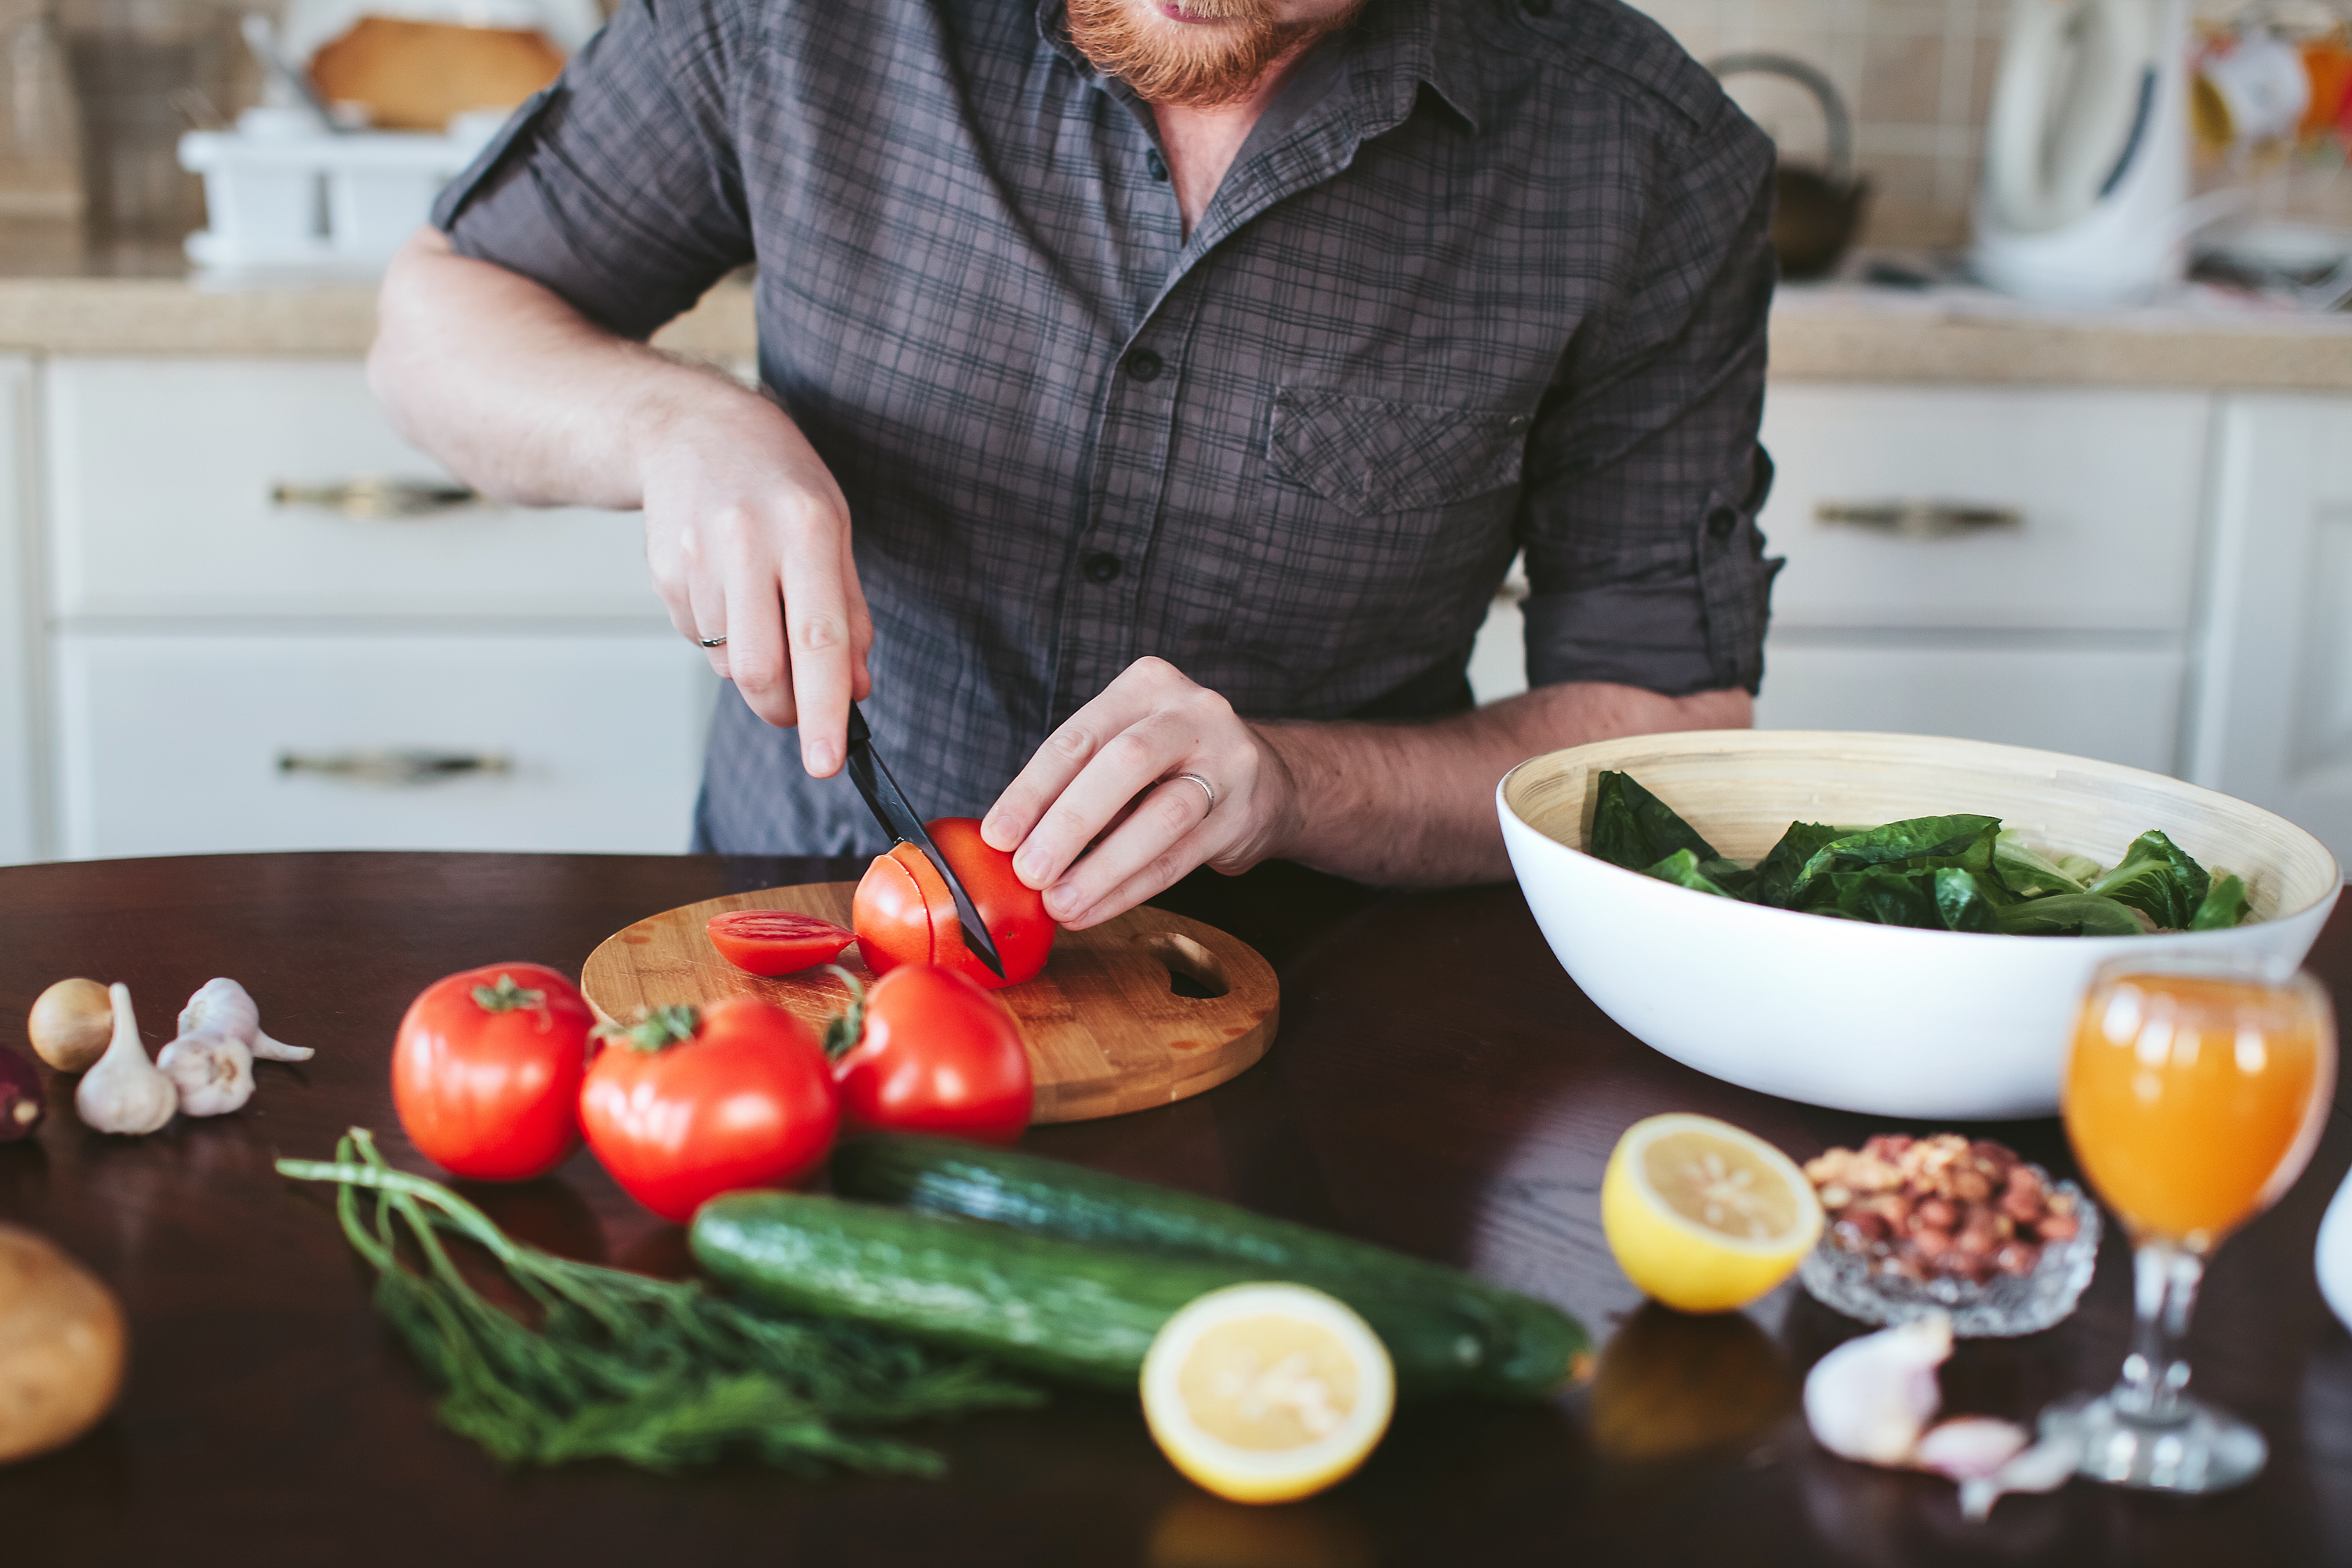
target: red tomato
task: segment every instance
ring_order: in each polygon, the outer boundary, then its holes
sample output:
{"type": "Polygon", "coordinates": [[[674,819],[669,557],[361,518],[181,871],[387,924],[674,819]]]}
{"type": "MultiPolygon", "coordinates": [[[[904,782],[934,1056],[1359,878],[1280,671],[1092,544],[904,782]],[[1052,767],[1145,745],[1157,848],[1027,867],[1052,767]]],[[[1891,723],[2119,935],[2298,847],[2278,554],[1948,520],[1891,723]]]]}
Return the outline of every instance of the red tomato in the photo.
{"type": "Polygon", "coordinates": [[[1034,1098],[1032,1069],[1018,1026],[1008,1007],[959,973],[928,963],[898,966],[873,985],[851,1016],[862,1012],[862,1032],[833,1067],[845,1116],[864,1125],[1008,1143],[1016,1140],[1031,1120],[1034,1098]]]}
{"type": "Polygon", "coordinates": [[[1013,871],[1011,854],[991,847],[981,837],[976,817],[945,817],[927,824],[930,837],[963,884],[985,922],[1006,970],[1002,979],[971,952],[963,939],[957,911],[944,879],[919,849],[903,843],[871,863],[853,899],[853,920],[866,963],[877,976],[902,963],[930,963],[954,970],[990,990],[1027,980],[1042,972],[1057,927],[1045,912],[1042,891],[1027,888],[1013,871]]]}
{"type": "Polygon", "coordinates": [[[817,1170],[830,1150],[839,1116],[830,1066],[813,1031],[790,1013],[753,997],[737,996],[704,1008],[666,1008],[628,1034],[609,1040],[589,1069],[580,1098],[580,1117],[592,1150],[624,1190],[661,1217],[683,1224],[707,1198],[739,1188],[790,1184],[817,1170]]]}
{"type": "Polygon", "coordinates": [[[853,932],[813,916],[787,910],[749,910],[714,916],[707,923],[707,934],[717,951],[731,963],[752,973],[766,976],[782,975],[834,961],[856,938],[853,932]]]}
{"type": "Polygon", "coordinates": [[[430,985],[411,1003],[397,1030],[392,1067],[394,1101],[400,1121],[417,1150],[460,1177],[483,1180],[525,1180],[543,1174],[561,1163],[579,1142],[578,1100],[596,1017],[570,981],[551,967],[506,963],[452,974],[430,985]]]}

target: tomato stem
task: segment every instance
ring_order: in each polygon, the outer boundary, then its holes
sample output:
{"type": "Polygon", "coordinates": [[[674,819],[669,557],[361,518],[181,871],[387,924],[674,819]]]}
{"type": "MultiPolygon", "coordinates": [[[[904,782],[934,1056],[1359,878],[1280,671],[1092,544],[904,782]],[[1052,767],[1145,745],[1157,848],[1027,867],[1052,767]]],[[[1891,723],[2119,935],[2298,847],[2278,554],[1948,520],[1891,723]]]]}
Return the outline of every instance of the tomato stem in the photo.
{"type": "Polygon", "coordinates": [[[541,1016],[542,1029],[551,1023],[544,990],[519,986],[509,973],[500,972],[495,985],[475,985],[470,994],[475,1004],[486,1012],[493,1014],[522,1010],[537,1011],[541,1016]]]}
{"type": "Polygon", "coordinates": [[[829,1019],[824,1033],[823,1045],[828,1060],[838,1060],[856,1045],[862,1036],[866,997],[866,988],[855,974],[838,964],[827,965],[828,970],[842,980],[850,992],[850,1004],[847,1009],[829,1019]]]}
{"type": "Polygon", "coordinates": [[[609,1023],[598,1026],[593,1034],[597,1037],[614,1041],[637,1051],[658,1052],[675,1045],[691,1042],[699,1031],[700,1020],[698,1009],[690,1004],[650,1009],[634,1026],[609,1023]]]}

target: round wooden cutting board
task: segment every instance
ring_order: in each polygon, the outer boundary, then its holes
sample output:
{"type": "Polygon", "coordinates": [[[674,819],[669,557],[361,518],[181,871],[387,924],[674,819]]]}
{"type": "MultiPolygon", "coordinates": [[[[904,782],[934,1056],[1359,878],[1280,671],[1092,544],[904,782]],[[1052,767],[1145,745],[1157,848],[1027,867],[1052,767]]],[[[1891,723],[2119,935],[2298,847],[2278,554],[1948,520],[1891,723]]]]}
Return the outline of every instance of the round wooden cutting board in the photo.
{"type": "MultiPolygon", "coordinates": [[[[1109,1116],[1181,1100],[1224,1082],[1257,1061],[1275,1036],[1278,1009],[1278,984],[1270,964],[1245,942],[1202,922],[1146,906],[1085,931],[1061,931],[1042,974],[996,993],[1016,1015],[1027,1043],[1035,1080],[1035,1122],[1070,1121],[1109,1116]]],[[[586,961],[581,984],[591,1005],[607,1020],[633,1023],[644,1009],[752,994],[780,1005],[819,1027],[847,1005],[847,988],[824,968],[773,979],[751,975],[723,960],[706,938],[705,924],[714,915],[743,910],[783,910],[807,913],[849,928],[854,882],[789,886],[705,900],[646,918],[604,940],[586,961]]],[[[843,966],[870,983],[857,945],[842,956],[843,966]]]]}

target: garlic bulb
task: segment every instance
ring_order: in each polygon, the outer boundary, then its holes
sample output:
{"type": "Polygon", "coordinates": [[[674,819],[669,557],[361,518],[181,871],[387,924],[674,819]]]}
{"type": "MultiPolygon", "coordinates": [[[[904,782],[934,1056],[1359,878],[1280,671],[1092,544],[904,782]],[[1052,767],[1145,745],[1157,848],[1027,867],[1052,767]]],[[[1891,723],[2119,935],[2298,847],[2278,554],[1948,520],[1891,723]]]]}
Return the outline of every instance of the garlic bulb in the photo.
{"type": "Polygon", "coordinates": [[[127,986],[118,983],[109,987],[113,1020],[112,1040],[102,1057],[85,1073],[76,1091],[75,1107],[83,1122],[100,1132],[141,1135],[157,1131],[170,1121],[177,1107],[178,1092],[173,1079],[150,1062],[142,1042],[127,986]]]}
{"type": "Polygon", "coordinates": [[[1990,1476],[1962,1480],[1959,1500],[1963,1515],[1973,1521],[1984,1521],[2000,1497],[2011,1492],[2044,1493],[2057,1489],[2074,1475],[2081,1458],[2081,1444],[2075,1436],[2053,1436],[2015,1455],[1990,1476]]]}
{"type": "Polygon", "coordinates": [[[2027,1447],[2031,1437],[2024,1428],[2011,1422],[1990,1416],[1965,1416],[1941,1422],[1927,1433],[1918,1442],[1914,1461],[1918,1468],[1963,1483],[1993,1476],[2027,1447]]]}
{"type": "Polygon", "coordinates": [[[243,1041],[210,1034],[184,1034],[165,1047],[156,1059],[156,1067],[169,1077],[177,1088],[179,1110],[193,1117],[221,1115],[239,1110],[254,1095],[253,1055],[243,1041]]]}
{"type": "Polygon", "coordinates": [[[1883,1466],[1906,1467],[1914,1463],[1921,1436],[1941,1403],[1936,1370],[1951,1353],[1953,1341],[1949,1319],[1940,1313],[1847,1342],[1822,1357],[1807,1376],[1802,1401],[1811,1430],[1823,1447],[1843,1458],[1883,1466]]]}
{"type": "Polygon", "coordinates": [[[292,1062],[310,1059],[315,1053],[311,1048],[292,1047],[273,1038],[260,1030],[257,1005],[239,982],[216,976],[196,991],[178,1018],[181,1036],[211,1035],[242,1042],[254,1058],[292,1062]]]}

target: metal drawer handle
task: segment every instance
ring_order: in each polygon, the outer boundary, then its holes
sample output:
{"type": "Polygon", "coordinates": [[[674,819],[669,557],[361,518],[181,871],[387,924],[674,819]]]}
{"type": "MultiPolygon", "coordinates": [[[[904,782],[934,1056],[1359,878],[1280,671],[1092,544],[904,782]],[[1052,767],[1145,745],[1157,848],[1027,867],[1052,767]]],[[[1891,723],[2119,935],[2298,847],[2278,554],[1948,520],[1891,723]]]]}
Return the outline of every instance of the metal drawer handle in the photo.
{"type": "Polygon", "coordinates": [[[493,753],[448,753],[417,751],[371,751],[314,755],[285,752],[278,756],[278,770],[283,774],[309,773],[363,784],[394,786],[411,786],[467,774],[505,774],[512,770],[509,757],[493,753]]]}
{"type": "Polygon", "coordinates": [[[352,519],[377,520],[419,517],[463,510],[481,504],[482,497],[466,487],[438,482],[401,480],[365,474],[339,484],[313,485],[278,483],[272,489],[272,500],[276,505],[316,507],[334,510],[352,519]]]}
{"type": "Polygon", "coordinates": [[[1937,539],[1993,530],[2021,528],[2024,520],[2021,509],[1914,500],[1864,503],[1822,502],[1814,510],[1818,521],[1857,527],[1906,538],[1937,539]]]}

